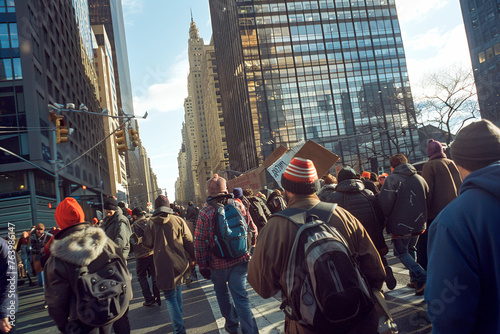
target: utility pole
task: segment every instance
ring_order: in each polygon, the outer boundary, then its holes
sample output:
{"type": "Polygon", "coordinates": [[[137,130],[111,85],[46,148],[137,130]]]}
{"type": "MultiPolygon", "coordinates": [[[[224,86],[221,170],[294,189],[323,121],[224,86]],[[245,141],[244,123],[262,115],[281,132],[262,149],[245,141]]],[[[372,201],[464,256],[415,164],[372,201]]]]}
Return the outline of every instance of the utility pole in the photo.
{"type": "Polygon", "coordinates": [[[61,200],[60,196],[59,179],[59,173],[57,167],[57,137],[56,130],[55,127],[52,131],[53,134],[52,139],[52,159],[54,170],[55,185],[56,199],[57,205],[59,204],[61,200]]]}

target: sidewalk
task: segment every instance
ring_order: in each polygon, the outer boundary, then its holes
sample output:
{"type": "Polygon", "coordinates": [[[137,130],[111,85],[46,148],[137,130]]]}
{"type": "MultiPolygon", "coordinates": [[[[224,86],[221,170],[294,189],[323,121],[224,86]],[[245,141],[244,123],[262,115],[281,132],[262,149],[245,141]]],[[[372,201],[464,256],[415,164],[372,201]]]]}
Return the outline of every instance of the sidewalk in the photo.
{"type": "MultiPolygon", "coordinates": [[[[194,334],[211,334],[226,333],[224,329],[225,320],[221,316],[211,281],[205,280],[199,275],[201,279],[192,283],[189,287],[183,284],[183,312],[187,333],[194,334]]],[[[45,334],[59,333],[57,328],[44,307],[44,289],[37,286],[30,287],[27,282],[18,287],[19,301],[19,308],[16,318],[16,333],[29,334],[45,334]]],[[[144,300],[142,296],[140,287],[135,274],[135,260],[130,260],[128,266],[133,276],[132,285],[134,298],[130,302],[129,317],[131,328],[131,333],[135,334],[158,333],[171,333],[173,330],[164,299],[161,306],[145,307],[141,306],[144,300]]],[[[280,301],[275,298],[265,300],[256,294],[247,283],[247,288],[252,309],[261,333],[277,334],[284,333],[284,315],[279,309],[280,301]]]]}

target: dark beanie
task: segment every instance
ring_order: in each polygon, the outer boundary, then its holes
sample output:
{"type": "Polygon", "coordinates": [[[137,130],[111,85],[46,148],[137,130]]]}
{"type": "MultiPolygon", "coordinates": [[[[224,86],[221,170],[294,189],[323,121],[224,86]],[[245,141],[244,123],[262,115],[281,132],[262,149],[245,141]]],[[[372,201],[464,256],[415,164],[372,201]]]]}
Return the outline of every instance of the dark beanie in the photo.
{"type": "Polygon", "coordinates": [[[500,160],[500,129],[491,122],[487,120],[479,120],[468,125],[461,130],[457,135],[451,146],[451,155],[456,164],[472,172],[487,166],[494,162],[500,160]]]}
{"type": "Polygon", "coordinates": [[[320,185],[316,170],[313,161],[306,159],[297,157],[292,159],[281,178],[281,184],[284,189],[292,193],[297,194],[309,195],[316,193],[319,189],[320,185]]]}
{"type": "Polygon", "coordinates": [[[242,198],[243,196],[243,191],[241,187],[237,187],[233,189],[233,193],[235,198],[242,198]]]}
{"type": "Polygon", "coordinates": [[[137,207],[133,209],[132,212],[132,217],[133,215],[137,216],[140,216],[143,211],[143,209],[139,207],[137,207]]]}
{"type": "Polygon", "coordinates": [[[339,183],[345,180],[350,179],[354,179],[356,178],[356,174],[354,170],[352,168],[348,167],[344,167],[343,169],[339,171],[337,178],[339,183]]]}
{"type": "Polygon", "coordinates": [[[117,200],[112,197],[108,197],[104,202],[104,209],[109,210],[117,210],[118,206],[117,200]]]}
{"type": "Polygon", "coordinates": [[[432,139],[430,139],[428,140],[427,151],[427,155],[429,158],[437,154],[443,154],[443,148],[440,142],[432,139]]]}
{"type": "Polygon", "coordinates": [[[159,195],[155,201],[155,210],[159,209],[161,207],[165,207],[170,208],[170,203],[167,197],[163,195],[159,195]]]}

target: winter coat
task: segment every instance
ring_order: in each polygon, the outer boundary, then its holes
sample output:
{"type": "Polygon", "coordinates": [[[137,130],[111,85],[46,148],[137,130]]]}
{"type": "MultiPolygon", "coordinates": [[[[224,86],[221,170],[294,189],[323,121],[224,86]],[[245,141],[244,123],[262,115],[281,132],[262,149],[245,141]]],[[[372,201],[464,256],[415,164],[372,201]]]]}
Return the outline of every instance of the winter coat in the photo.
{"type": "Polygon", "coordinates": [[[328,185],[325,185],[319,190],[317,194],[318,198],[322,201],[328,202],[328,200],[327,200],[331,194],[335,193],[335,189],[337,185],[338,184],[332,184],[328,185]]]}
{"type": "Polygon", "coordinates": [[[271,193],[267,200],[266,204],[271,214],[284,210],[287,206],[283,196],[279,195],[275,192],[271,193]]]}
{"type": "Polygon", "coordinates": [[[422,176],[426,181],[429,187],[430,194],[430,200],[428,208],[428,218],[433,219],[454,199],[457,197],[462,181],[458,169],[452,160],[445,158],[439,158],[430,160],[423,165],[422,176]]]}
{"type": "Polygon", "coordinates": [[[122,211],[119,206],[112,217],[105,217],[101,225],[106,234],[121,250],[126,260],[130,251],[130,242],[129,242],[131,234],[132,234],[129,219],[123,215],[122,211]]]}
{"type": "Polygon", "coordinates": [[[184,219],[174,214],[169,214],[165,212],[157,212],[149,219],[142,241],[144,246],[154,250],[153,258],[156,275],[156,283],[159,290],[173,290],[183,282],[184,275],[189,271],[190,261],[194,261],[194,250],[193,237],[184,219]]]}
{"type": "Polygon", "coordinates": [[[362,181],[366,189],[370,190],[373,194],[378,194],[380,190],[379,189],[376,185],[375,182],[368,179],[363,179],[362,181]]]}
{"type": "Polygon", "coordinates": [[[45,265],[44,271],[45,279],[45,301],[48,306],[48,311],[50,315],[59,329],[64,332],[68,322],[73,322],[78,320],[76,309],[76,285],[77,279],[76,272],[79,267],[88,265],[94,260],[103,252],[104,248],[108,249],[112,253],[122,255],[120,248],[106,236],[105,232],[100,228],[91,226],[89,223],[81,223],[65,228],[55,236],[50,248],[51,254],[45,265]]]}
{"type": "Polygon", "coordinates": [[[148,219],[143,215],[137,218],[131,226],[133,234],[134,233],[137,235],[138,239],[136,244],[132,245],[134,254],[136,259],[144,258],[153,254],[153,250],[150,249],[143,246],[142,241],[147,225],[148,219]]]}
{"type": "Polygon", "coordinates": [[[347,179],[339,183],[336,187],[336,192],[332,193],[326,197],[325,202],[336,203],[343,208],[348,211],[359,220],[370,236],[377,249],[383,253],[387,253],[388,250],[383,233],[385,219],[381,211],[375,196],[370,190],[365,189],[364,184],[360,179],[347,179]]]}
{"type": "Polygon", "coordinates": [[[416,169],[410,164],[406,163],[400,165],[394,169],[393,174],[387,177],[385,182],[378,196],[379,204],[386,218],[387,216],[386,227],[387,233],[395,235],[403,235],[418,234],[424,231],[426,228],[429,187],[424,179],[418,175],[416,169]]]}
{"type": "Polygon", "coordinates": [[[186,220],[191,220],[196,221],[198,216],[198,210],[193,206],[195,205],[189,205],[186,211],[186,220]]]}
{"type": "Polygon", "coordinates": [[[429,230],[427,281],[425,291],[425,299],[428,305],[428,311],[433,327],[433,333],[500,333],[500,226],[499,222],[500,212],[500,160],[488,166],[473,172],[464,179],[458,197],[445,207],[435,219],[429,230]]]}
{"type": "MultiPolygon", "coordinates": [[[[283,217],[272,216],[257,238],[257,244],[248,267],[248,282],[258,294],[264,298],[270,298],[280,291],[286,290],[285,281],[289,256],[298,228],[295,224],[283,217]]],[[[329,224],[337,228],[347,241],[351,250],[357,254],[360,266],[371,287],[380,290],[385,278],[385,271],[378,253],[366,231],[357,219],[345,210],[337,206],[329,224]]],[[[383,313],[376,307],[352,332],[357,333],[371,333],[376,332],[379,317],[383,313]]],[[[296,195],[288,202],[288,207],[305,209],[309,209],[320,202],[316,195],[296,195]]],[[[299,333],[308,334],[312,332],[301,326],[298,322],[285,318],[285,328],[287,333],[299,333]]]]}

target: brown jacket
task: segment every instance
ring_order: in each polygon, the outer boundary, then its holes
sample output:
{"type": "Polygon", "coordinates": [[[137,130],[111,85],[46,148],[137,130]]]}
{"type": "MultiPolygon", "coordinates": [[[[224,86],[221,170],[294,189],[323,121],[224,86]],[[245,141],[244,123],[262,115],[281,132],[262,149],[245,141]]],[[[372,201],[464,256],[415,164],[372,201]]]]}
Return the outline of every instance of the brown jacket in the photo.
{"type": "Polygon", "coordinates": [[[462,181],[455,163],[451,160],[446,158],[439,158],[431,160],[424,164],[422,172],[422,176],[426,181],[430,189],[429,193],[430,199],[428,207],[428,219],[435,219],[440,212],[445,207],[458,196],[459,191],[462,181]]]}
{"type": "Polygon", "coordinates": [[[182,283],[184,276],[189,270],[190,261],[194,261],[194,251],[193,236],[186,223],[182,218],[173,214],[161,213],[152,216],[145,231],[142,241],[143,246],[154,250],[153,259],[156,272],[156,283],[159,290],[172,290],[182,283]]]}
{"type": "MultiPolygon", "coordinates": [[[[288,259],[298,227],[287,219],[280,217],[272,217],[259,234],[256,247],[250,262],[248,270],[248,281],[257,293],[264,298],[269,298],[273,296],[279,291],[285,289],[285,282],[284,275],[286,271],[288,259]]],[[[346,239],[352,251],[357,253],[361,269],[372,288],[380,290],[385,279],[385,271],[379,255],[367,233],[359,221],[347,211],[337,206],[329,224],[337,228],[346,239]]],[[[352,333],[370,333],[376,330],[381,312],[377,307],[352,333]]],[[[288,202],[288,207],[309,209],[320,202],[316,195],[296,195],[288,202]]],[[[304,334],[313,333],[295,322],[286,318],[285,327],[286,333],[297,333],[304,334]]]]}

